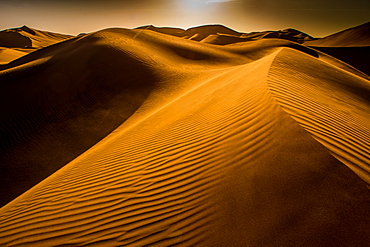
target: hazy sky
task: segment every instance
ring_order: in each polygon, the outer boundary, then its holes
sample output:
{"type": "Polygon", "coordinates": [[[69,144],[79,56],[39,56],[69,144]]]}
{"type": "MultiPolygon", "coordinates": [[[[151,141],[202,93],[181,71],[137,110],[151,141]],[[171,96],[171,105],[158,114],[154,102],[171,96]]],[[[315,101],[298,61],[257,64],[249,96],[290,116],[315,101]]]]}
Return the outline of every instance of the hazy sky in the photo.
{"type": "Polygon", "coordinates": [[[370,21],[370,0],[234,0],[106,0],[102,1],[96,0],[0,0],[0,30],[26,25],[37,29],[76,35],[83,32],[91,32],[110,27],[120,27],[131,28],[151,24],[157,26],[166,26],[186,28],[206,24],[222,24],[239,31],[246,32],[266,30],[278,30],[290,27],[298,29],[313,36],[320,37],[354,26],[370,21]]]}

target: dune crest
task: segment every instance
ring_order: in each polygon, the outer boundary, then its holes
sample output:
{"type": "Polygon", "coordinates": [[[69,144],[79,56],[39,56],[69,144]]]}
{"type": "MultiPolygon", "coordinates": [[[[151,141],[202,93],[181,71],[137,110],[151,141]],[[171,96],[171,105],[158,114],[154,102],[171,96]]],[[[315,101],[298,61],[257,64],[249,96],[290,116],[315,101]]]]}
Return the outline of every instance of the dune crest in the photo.
{"type": "Polygon", "coordinates": [[[302,43],[308,36],[294,29],[246,35],[220,25],[210,25],[187,30],[149,26],[133,29],[113,28],[75,37],[38,50],[0,67],[0,145],[1,182],[3,206],[0,210],[0,245],[9,246],[329,246],[362,246],[370,241],[370,190],[370,162],[368,152],[370,148],[370,83],[369,76],[346,63],[302,43]]]}

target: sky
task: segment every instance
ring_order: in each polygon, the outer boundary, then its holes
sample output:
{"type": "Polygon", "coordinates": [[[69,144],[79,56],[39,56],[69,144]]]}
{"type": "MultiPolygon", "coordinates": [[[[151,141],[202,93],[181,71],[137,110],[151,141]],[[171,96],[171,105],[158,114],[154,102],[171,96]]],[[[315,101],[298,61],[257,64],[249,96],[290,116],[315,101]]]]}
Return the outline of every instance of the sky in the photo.
{"type": "Polygon", "coordinates": [[[133,28],[150,24],[161,27],[180,27],[185,29],[191,27],[208,24],[221,24],[241,32],[245,32],[273,30],[279,30],[287,28],[294,28],[316,37],[322,37],[370,21],[370,0],[364,0],[229,0],[87,0],[0,0],[0,30],[26,25],[32,28],[60,33],[76,35],[80,33],[87,33],[111,27],[133,28]]]}

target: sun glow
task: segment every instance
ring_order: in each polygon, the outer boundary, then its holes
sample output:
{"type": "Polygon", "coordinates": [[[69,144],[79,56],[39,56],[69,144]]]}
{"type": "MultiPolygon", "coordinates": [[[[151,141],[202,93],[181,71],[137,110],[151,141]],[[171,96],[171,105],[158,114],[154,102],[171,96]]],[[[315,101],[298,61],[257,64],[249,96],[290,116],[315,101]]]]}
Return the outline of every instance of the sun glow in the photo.
{"type": "Polygon", "coordinates": [[[187,11],[204,11],[208,1],[190,0],[178,0],[178,5],[179,8],[183,8],[187,11]]]}
{"type": "Polygon", "coordinates": [[[179,3],[180,7],[186,8],[188,10],[195,11],[199,11],[199,10],[203,11],[208,9],[209,8],[213,6],[210,6],[216,3],[221,3],[235,1],[233,0],[178,0],[178,5],[179,3]]]}
{"type": "Polygon", "coordinates": [[[225,18],[222,14],[222,3],[229,1],[221,0],[176,0],[176,11],[177,15],[175,19],[178,21],[180,27],[186,28],[194,26],[203,25],[201,24],[220,23],[225,18]]]}

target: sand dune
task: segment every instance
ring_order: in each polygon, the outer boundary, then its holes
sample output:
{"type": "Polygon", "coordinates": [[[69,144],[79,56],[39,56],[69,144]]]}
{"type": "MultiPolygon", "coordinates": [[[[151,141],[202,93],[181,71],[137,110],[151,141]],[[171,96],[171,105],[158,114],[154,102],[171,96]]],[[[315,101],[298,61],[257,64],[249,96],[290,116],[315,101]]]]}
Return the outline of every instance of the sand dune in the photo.
{"type": "Polygon", "coordinates": [[[344,30],[333,34],[323,38],[312,41],[306,41],[305,45],[313,46],[328,47],[351,47],[366,46],[370,46],[370,21],[361,25],[344,30]]]}
{"type": "Polygon", "coordinates": [[[150,26],[145,26],[137,28],[138,29],[150,30],[155,31],[160,33],[169,34],[174,36],[181,37],[188,39],[192,39],[198,41],[200,41],[210,35],[215,34],[226,34],[235,36],[239,36],[242,34],[238,32],[222,25],[208,25],[190,28],[186,30],[177,28],[160,28],[149,25],[150,26]],[[197,37],[199,38],[195,39],[191,37],[197,37]]]}
{"type": "Polygon", "coordinates": [[[249,41],[253,40],[249,38],[245,38],[237,36],[224,34],[212,34],[210,35],[209,35],[200,41],[201,42],[210,44],[223,45],[231,44],[236,43],[249,41]]]}
{"type": "Polygon", "coordinates": [[[0,210],[0,246],[312,246],[366,246],[370,239],[370,190],[370,154],[370,83],[369,76],[344,62],[319,50],[299,44],[306,36],[295,30],[275,31],[286,34],[262,38],[269,33],[243,34],[218,24],[186,30],[148,26],[136,29],[108,29],[70,39],[38,50],[0,67],[0,100],[1,182],[3,206],[0,210]]]}
{"type": "Polygon", "coordinates": [[[71,38],[72,36],[33,29],[26,26],[22,26],[24,27],[8,29],[0,31],[0,65],[5,64],[16,59],[34,51],[41,48],[49,46],[67,39],[71,38]]]}
{"type": "Polygon", "coordinates": [[[48,46],[52,44],[57,43],[64,40],[72,37],[71,35],[59,34],[46,31],[42,31],[30,28],[26,26],[22,26],[24,27],[8,29],[0,31],[0,46],[4,47],[15,48],[36,48],[36,49],[48,46]]]}
{"type": "Polygon", "coordinates": [[[312,40],[316,39],[300,31],[290,28],[277,31],[251,32],[253,33],[241,33],[229,28],[222,25],[208,25],[190,28],[186,30],[177,28],[159,27],[155,27],[151,25],[140,27],[136,29],[150,30],[161,33],[192,40],[197,41],[214,44],[220,45],[224,45],[233,43],[249,41],[261,39],[266,38],[274,38],[285,39],[301,43],[312,40]]]}
{"type": "Polygon", "coordinates": [[[308,41],[304,43],[306,45],[330,55],[335,57],[353,66],[369,75],[370,73],[370,63],[368,58],[370,57],[370,22],[351,28],[345,30],[328,36],[323,38],[312,41],[308,41]]]}
{"type": "Polygon", "coordinates": [[[291,50],[285,48],[276,58],[271,68],[269,76],[269,83],[273,94],[288,113],[330,151],[339,160],[348,166],[370,185],[370,158],[369,154],[370,146],[368,139],[370,135],[370,114],[368,110],[370,99],[370,84],[367,76],[361,77],[327,63],[319,61],[307,55],[291,50]],[[320,82],[320,86],[316,85],[320,82]]]}
{"type": "Polygon", "coordinates": [[[30,52],[29,49],[15,49],[3,47],[0,47],[0,65],[6,64],[12,61],[29,53],[30,52]]]}

